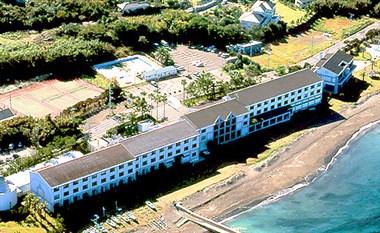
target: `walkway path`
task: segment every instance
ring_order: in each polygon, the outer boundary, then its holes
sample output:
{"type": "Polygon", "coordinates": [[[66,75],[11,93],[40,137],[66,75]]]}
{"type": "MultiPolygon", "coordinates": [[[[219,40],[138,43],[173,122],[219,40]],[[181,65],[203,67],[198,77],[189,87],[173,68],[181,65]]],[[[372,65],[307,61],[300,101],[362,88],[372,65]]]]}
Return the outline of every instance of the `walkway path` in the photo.
{"type": "Polygon", "coordinates": [[[224,225],[220,223],[218,223],[212,220],[199,215],[186,208],[179,203],[178,202],[174,204],[174,205],[178,211],[188,219],[193,222],[201,226],[210,231],[218,233],[239,233],[239,232],[224,225]]]}

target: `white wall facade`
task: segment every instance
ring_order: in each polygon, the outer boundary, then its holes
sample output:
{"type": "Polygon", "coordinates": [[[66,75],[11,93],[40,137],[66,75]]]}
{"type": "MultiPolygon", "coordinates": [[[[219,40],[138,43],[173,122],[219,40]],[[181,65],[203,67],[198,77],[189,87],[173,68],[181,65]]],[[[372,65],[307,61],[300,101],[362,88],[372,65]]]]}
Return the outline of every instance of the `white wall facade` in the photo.
{"type": "Polygon", "coordinates": [[[87,196],[95,195],[109,190],[121,184],[126,184],[129,182],[136,180],[137,176],[147,174],[153,170],[158,169],[162,165],[168,167],[172,166],[177,159],[182,163],[196,163],[199,159],[198,146],[199,148],[199,136],[194,136],[143,154],[139,155],[134,159],[97,172],[60,185],[56,187],[50,187],[42,177],[37,173],[31,172],[31,191],[43,200],[47,202],[47,207],[50,211],[54,211],[54,206],[62,206],[66,204],[70,204],[87,196]]]}
{"type": "Polygon", "coordinates": [[[324,82],[325,90],[333,94],[338,94],[341,90],[343,86],[347,83],[352,76],[352,73],[355,68],[355,67],[351,61],[340,74],[336,74],[322,67],[321,68],[317,68],[315,72],[320,78],[324,80],[324,82]]]}
{"type": "Polygon", "coordinates": [[[134,159],[97,172],[60,185],[56,187],[50,187],[40,175],[36,172],[31,172],[31,191],[42,199],[47,202],[47,206],[50,211],[54,211],[54,206],[72,203],[82,198],[104,192],[122,183],[126,184],[131,181],[137,179],[139,175],[147,174],[153,170],[158,169],[162,166],[171,167],[175,162],[186,163],[195,163],[199,161],[199,154],[207,149],[207,143],[213,141],[219,144],[224,144],[236,140],[254,132],[285,122],[290,120],[294,113],[304,110],[312,108],[321,103],[323,90],[323,80],[282,94],[245,107],[249,112],[236,116],[230,113],[225,119],[217,118],[213,124],[205,127],[198,130],[198,135],[183,139],[178,141],[137,155],[134,159]]]}

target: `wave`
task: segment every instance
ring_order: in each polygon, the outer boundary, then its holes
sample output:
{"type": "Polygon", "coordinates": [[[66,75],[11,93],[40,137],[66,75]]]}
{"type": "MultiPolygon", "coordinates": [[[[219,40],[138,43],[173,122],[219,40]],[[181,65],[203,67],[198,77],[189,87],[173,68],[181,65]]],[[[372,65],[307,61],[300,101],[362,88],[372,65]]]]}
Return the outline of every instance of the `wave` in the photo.
{"type": "Polygon", "coordinates": [[[313,173],[305,177],[305,181],[297,184],[289,188],[284,189],[270,196],[264,200],[250,208],[240,212],[227,218],[226,218],[219,222],[222,223],[232,220],[241,215],[248,212],[260,207],[271,204],[290,194],[294,193],[294,192],[311,184],[330,169],[335,163],[343,152],[345,152],[351,145],[354,142],[370,130],[376,126],[380,124],[380,120],[368,124],[362,127],[352,135],[350,139],[332,156],[330,162],[324,165],[319,168],[313,173]]]}

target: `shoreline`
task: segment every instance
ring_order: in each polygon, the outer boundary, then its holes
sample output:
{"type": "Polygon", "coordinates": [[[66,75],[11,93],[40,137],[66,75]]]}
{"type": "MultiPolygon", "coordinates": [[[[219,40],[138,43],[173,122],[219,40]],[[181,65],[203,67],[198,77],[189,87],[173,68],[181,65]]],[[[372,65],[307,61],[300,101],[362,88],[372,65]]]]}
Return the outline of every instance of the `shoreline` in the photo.
{"type": "MultiPolygon", "coordinates": [[[[263,162],[257,165],[245,167],[239,172],[245,174],[237,179],[233,180],[236,174],[199,192],[192,194],[181,200],[184,205],[197,213],[214,220],[224,222],[268,200],[294,192],[295,187],[304,186],[317,178],[334,163],[344,149],[353,141],[353,137],[357,138],[363,130],[372,128],[380,118],[380,109],[378,105],[380,101],[380,93],[364,96],[354,104],[347,104],[339,113],[342,119],[315,126],[304,133],[298,138],[263,162]]],[[[170,225],[168,232],[205,232],[202,228],[192,223],[187,223],[179,229],[175,224],[180,217],[169,204],[164,208],[163,215],[170,225]]]]}
{"type": "MultiPolygon", "coordinates": [[[[275,193],[269,195],[265,198],[256,199],[247,205],[242,206],[237,209],[216,218],[220,223],[224,223],[232,220],[247,212],[249,212],[257,208],[265,205],[269,205],[273,203],[282,199],[282,198],[292,194],[314,183],[318,179],[331,169],[332,166],[340,159],[342,155],[347,149],[351,147],[354,142],[358,140],[368,132],[380,125],[380,120],[376,120],[378,121],[371,122],[361,128],[353,134],[343,147],[337,149],[336,153],[330,155],[325,158],[325,163],[319,168],[305,177],[303,182],[296,183],[292,186],[279,191],[275,193]]],[[[291,145],[287,146],[290,147],[291,145]]]]}

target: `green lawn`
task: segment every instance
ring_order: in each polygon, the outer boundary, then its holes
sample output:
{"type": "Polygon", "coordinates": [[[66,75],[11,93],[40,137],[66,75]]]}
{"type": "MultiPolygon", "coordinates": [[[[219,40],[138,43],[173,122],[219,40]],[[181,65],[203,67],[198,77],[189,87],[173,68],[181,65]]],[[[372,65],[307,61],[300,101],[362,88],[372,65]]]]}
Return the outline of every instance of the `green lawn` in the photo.
{"type": "Polygon", "coordinates": [[[305,11],[298,8],[291,8],[285,5],[279,1],[276,1],[276,11],[279,16],[281,16],[281,20],[289,24],[296,21],[301,18],[305,15],[305,11]]]}
{"type": "Polygon", "coordinates": [[[258,56],[252,57],[252,60],[256,62],[265,67],[275,68],[281,65],[289,66],[307,58],[329,47],[334,44],[337,40],[326,38],[322,32],[312,31],[308,32],[297,36],[291,36],[284,42],[269,45],[271,51],[271,55],[266,54],[262,54],[258,56]]]}
{"type": "Polygon", "coordinates": [[[94,75],[96,76],[83,75],[81,78],[89,83],[94,85],[105,90],[107,90],[108,89],[111,82],[110,80],[106,78],[103,75],[99,74],[94,75]]]}
{"type": "Polygon", "coordinates": [[[270,50],[271,56],[265,53],[258,56],[252,57],[252,60],[265,67],[275,68],[281,65],[289,66],[297,63],[314,55],[331,46],[340,40],[358,31],[371,23],[375,20],[373,19],[365,17],[360,19],[356,19],[351,21],[349,19],[340,17],[329,19],[321,19],[315,24],[312,30],[296,36],[291,36],[286,39],[286,41],[269,45],[266,50],[270,50]],[[329,36],[324,33],[329,33],[333,36],[329,36]]]}
{"type": "Polygon", "coordinates": [[[4,223],[0,223],[0,232],[3,233],[46,233],[46,230],[42,229],[44,228],[31,227],[23,226],[15,222],[6,222],[4,223]]]}

